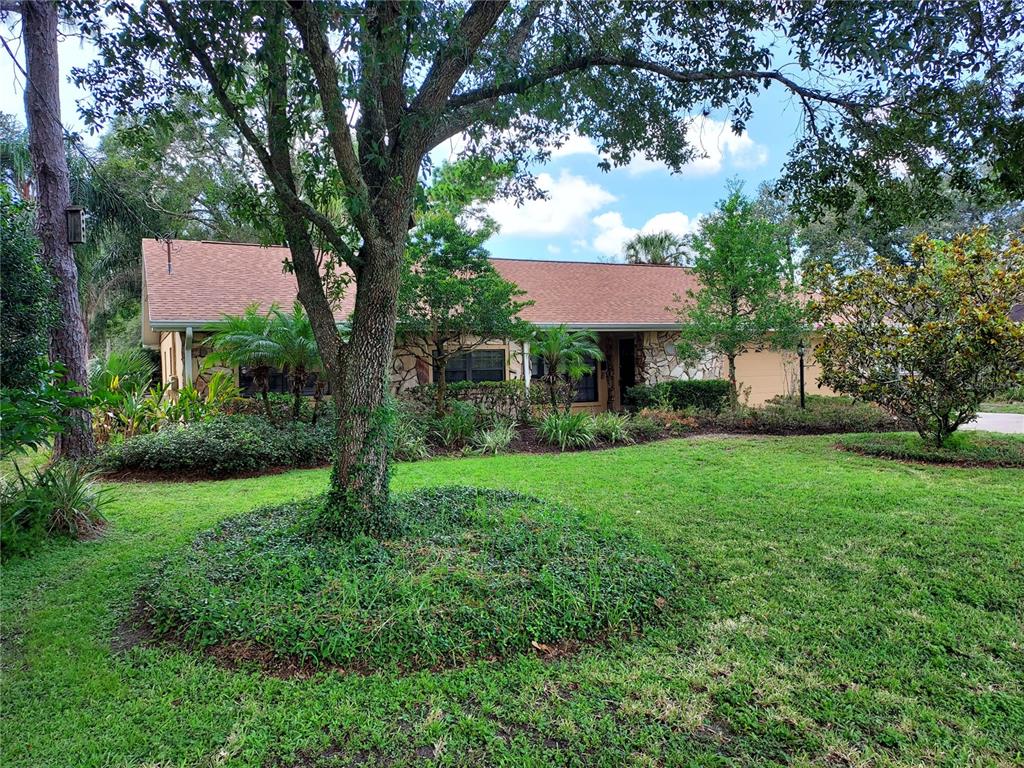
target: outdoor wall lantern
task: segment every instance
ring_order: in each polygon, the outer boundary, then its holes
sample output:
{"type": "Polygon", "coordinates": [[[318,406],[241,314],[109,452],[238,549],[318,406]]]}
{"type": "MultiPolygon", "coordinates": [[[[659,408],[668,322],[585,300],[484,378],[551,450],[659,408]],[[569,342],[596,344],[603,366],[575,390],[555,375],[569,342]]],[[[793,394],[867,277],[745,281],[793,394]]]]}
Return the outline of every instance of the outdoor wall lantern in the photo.
{"type": "Polygon", "coordinates": [[[65,208],[67,240],[68,244],[81,244],[85,242],[84,237],[84,207],[73,205],[65,208]]]}

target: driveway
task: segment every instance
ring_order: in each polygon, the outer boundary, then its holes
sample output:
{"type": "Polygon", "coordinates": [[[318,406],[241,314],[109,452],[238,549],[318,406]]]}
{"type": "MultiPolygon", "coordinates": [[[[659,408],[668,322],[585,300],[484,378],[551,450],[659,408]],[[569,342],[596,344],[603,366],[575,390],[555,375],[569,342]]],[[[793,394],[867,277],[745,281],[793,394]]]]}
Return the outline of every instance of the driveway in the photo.
{"type": "Polygon", "coordinates": [[[979,430],[1012,434],[1024,434],[1024,414],[980,412],[974,421],[961,427],[964,430],[979,430]]]}

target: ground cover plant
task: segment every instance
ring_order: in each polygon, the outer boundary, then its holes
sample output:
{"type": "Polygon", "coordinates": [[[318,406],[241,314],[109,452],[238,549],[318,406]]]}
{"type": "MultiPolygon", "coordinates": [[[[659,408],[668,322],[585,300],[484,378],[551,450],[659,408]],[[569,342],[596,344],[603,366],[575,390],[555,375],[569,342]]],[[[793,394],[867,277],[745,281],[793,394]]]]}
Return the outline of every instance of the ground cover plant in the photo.
{"type": "Polygon", "coordinates": [[[160,635],[173,636],[190,648],[226,645],[267,651],[276,660],[307,666],[414,669],[454,665],[473,658],[496,658],[571,641],[586,641],[611,633],[631,632],[659,616],[676,589],[674,567],[644,546],[628,531],[588,527],[569,509],[513,492],[450,487],[399,496],[393,502],[402,533],[380,541],[362,537],[347,541],[316,531],[315,516],[323,496],[227,520],[166,560],[143,592],[147,623],[160,635]]]}
{"type": "Polygon", "coordinates": [[[1024,436],[977,432],[965,432],[950,436],[943,446],[937,446],[912,433],[865,434],[843,435],[836,444],[843,449],[867,455],[909,461],[962,465],[1013,467],[1024,468],[1024,436]]]}
{"type": "Polygon", "coordinates": [[[908,465],[833,450],[834,437],[695,438],[592,452],[448,459],[397,466],[394,485],[402,491],[455,483],[515,490],[579,509],[589,523],[627,526],[665,549],[688,588],[669,608],[672,618],[635,639],[617,638],[550,660],[544,652],[434,673],[319,674],[303,681],[232,670],[174,649],[136,645],[118,629],[139,588],[152,578],[157,563],[218,523],[262,505],[282,505],[323,491],[329,470],[306,470],[249,479],[195,483],[120,483],[106,512],[110,524],[103,538],[73,546],[50,542],[34,557],[4,564],[0,612],[4,633],[0,705],[0,762],[12,768],[149,764],[308,768],[344,765],[836,765],[909,766],[1015,765],[1024,749],[1024,705],[1019,606],[1024,604],[1024,520],[1020,513],[1020,470],[908,465]]]}

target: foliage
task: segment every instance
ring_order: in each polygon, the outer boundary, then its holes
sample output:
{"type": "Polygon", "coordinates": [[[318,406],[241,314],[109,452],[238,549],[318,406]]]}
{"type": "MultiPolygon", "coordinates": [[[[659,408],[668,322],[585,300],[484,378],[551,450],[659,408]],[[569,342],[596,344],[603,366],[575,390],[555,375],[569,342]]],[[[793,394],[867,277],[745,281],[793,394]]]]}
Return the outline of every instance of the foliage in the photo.
{"type": "Polygon", "coordinates": [[[964,432],[951,436],[942,447],[911,433],[898,433],[863,435],[847,435],[840,438],[837,445],[843,449],[871,456],[908,461],[972,466],[1011,467],[1024,468],[1024,436],[969,432],[964,432]]]}
{"type": "Polygon", "coordinates": [[[211,363],[219,363],[232,367],[247,367],[251,370],[255,384],[263,401],[267,418],[273,420],[269,397],[269,375],[279,360],[280,352],[279,344],[272,338],[273,325],[271,312],[261,313],[257,304],[249,305],[241,316],[223,315],[221,323],[214,327],[209,340],[211,351],[208,357],[211,363]]]}
{"type": "Polygon", "coordinates": [[[555,410],[545,415],[538,424],[537,431],[542,440],[550,444],[559,446],[560,450],[579,449],[590,448],[596,443],[596,437],[593,417],[583,412],[574,413],[565,411],[555,410]]]}
{"type": "Polygon", "coordinates": [[[417,222],[406,247],[405,268],[401,280],[396,334],[398,343],[430,361],[435,377],[436,410],[439,415],[445,408],[446,366],[452,358],[469,352],[488,340],[525,338],[530,326],[518,318],[519,311],[533,302],[519,300],[525,294],[513,283],[504,279],[490,263],[483,243],[497,232],[497,225],[485,215],[468,222],[470,208],[493,199],[498,183],[507,171],[489,164],[481,169],[481,160],[467,160],[460,163],[443,165],[435,172],[433,183],[426,191],[426,205],[418,211],[417,222]]]}
{"type": "Polygon", "coordinates": [[[314,426],[293,421],[277,427],[262,417],[238,415],[213,417],[209,420],[165,427],[159,431],[130,437],[118,443],[110,443],[101,452],[97,460],[99,466],[108,472],[151,472],[173,476],[181,474],[208,477],[219,477],[262,472],[271,468],[321,466],[330,462],[334,437],[334,424],[321,422],[314,426]]]}
{"type": "Polygon", "coordinates": [[[400,461],[415,461],[425,459],[430,456],[430,451],[427,441],[427,421],[412,411],[400,405],[397,410],[395,428],[393,456],[400,461]]]}
{"type": "Polygon", "coordinates": [[[691,407],[681,410],[658,407],[648,407],[640,410],[634,420],[635,428],[647,430],[654,436],[668,435],[681,436],[694,431],[700,426],[696,410],[691,407]]]}
{"type": "MultiPolygon", "coordinates": [[[[309,374],[317,372],[321,367],[319,355],[310,321],[301,304],[296,298],[291,313],[282,312],[277,306],[271,306],[269,335],[276,347],[273,353],[274,367],[288,369],[293,394],[292,419],[297,420],[300,416],[304,385],[309,374]]],[[[322,386],[318,378],[314,398],[317,405],[322,397],[322,386]]]]}
{"type": "Polygon", "coordinates": [[[611,444],[629,444],[634,443],[632,418],[628,415],[606,411],[593,416],[593,431],[596,439],[611,444]]]}
{"type": "Polygon", "coordinates": [[[90,392],[95,396],[101,397],[114,391],[144,391],[148,389],[157,369],[148,353],[140,347],[122,352],[113,352],[104,359],[95,359],[91,361],[90,381],[90,392]]]}
{"type": "Polygon", "coordinates": [[[1001,248],[994,247],[985,228],[947,243],[919,238],[913,243],[911,264],[880,263],[875,268],[841,276],[826,268],[817,277],[823,294],[812,303],[812,312],[822,327],[823,339],[815,354],[822,368],[821,381],[836,390],[877,404],[894,416],[909,421],[921,436],[941,445],[958,427],[973,418],[982,402],[998,391],[1024,382],[1024,326],[1009,317],[1013,305],[1021,300],[1021,287],[1024,283],[1024,245],[1018,239],[1001,248]]]}
{"type": "Polygon", "coordinates": [[[515,422],[509,421],[499,421],[491,427],[478,431],[471,440],[471,446],[474,453],[481,455],[496,455],[506,452],[517,436],[517,426],[515,422]]]}
{"type": "Polygon", "coordinates": [[[716,415],[703,416],[701,420],[706,426],[729,432],[742,432],[772,434],[818,434],[889,431],[900,428],[900,424],[884,411],[876,406],[844,397],[810,395],[805,398],[806,408],[801,408],[797,397],[777,397],[761,406],[722,411],[716,415]]]}
{"type": "Polygon", "coordinates": [[[79,393],[77,385],[64,377],[62,365],[40,365],[39,372],[32,375],[39,382],[31,389],[0,388],[0,457],[7,458],[13,455],[43,448],[51,444],[54,438],[65,430],[68,424],[68,415],[71,409],[86,407],[91,401],[79,393]]]}
{"type": "Polygon", "coordinates": [[[867,758],[888,768],[918,768],[938,761],[1015,766],[1021,742],[1013,694],[1019,684],[1020,605],[1024,605],[1019,469],[896,467],[833,449],[833,436],[782,439],[702,438],[657,442],[624,450],[446,459],[397,466],[393,487],[401,493],[441,485],[485,484],[520,490],[663,546],[683,583],[660,622],[636,639],[614,637],[574,653],[570,644],[547,654],[438,672],[317,675],[311,679],[261,674],[244,661],[238,670],[143,642],[118,627],[129,617],[130,597],[161,560],[220,523],[259,507],[289,504],[323,490],[329,470],[308,470],[211,483],[125,482],[105,511],[114,534],[82,547],[50,546],[33,558],[4,564],[0,608],[6,644],[0,741],[5,768],[78,768],[133,764],[146,754],[176,766],[223,754],[224,762],[263,766],[364,760],[364,765],[423,766],[432,748],[446,766],[630,765],[805,765],[867,758]],[[261,738],[230,739],[239,722],[261,738]]]}
{"type": "Polygon", "coordinates": [[[754,202],[743,195],[741,185],[732,182],[727,198],[719,202],[715,212],[703,218],[691,242],[694,253],[693,272],[700,285],[699,291],[687,291],[689,303],[681,312],[680,346],[709,351],[727,357],[733,404],[739,403],[739,392],[735,366],[736,357],[757,345],[769,345],[779,349],[795,346],[802,327],[802,311],[796,295],[795,272],[783,229],[763,216],[754,202]]]}
{"type": "Polygon", "coordinates": [[[639,233],[626,243],[624,253],[626,262],[632,264],[644,264],[664,266],[684,266],[689,259],[689,253],[684,239],[668,231],[653,233],[639,233]]]}
{"type": "Polygon", "coordinates": [[[473,437],[477,430],[479,411],[472,403],[461,401],[454,401],[449,404],[449,410],[432,420],[431,437],[438,442],[440,446],[447,450],[459,448],[467,444],[473,437]]]}
{"type": "Polygon", "coordinates": [[[268,509],[225,522],[166,560],[144,595],[152,610],[149,621],[159,635],[172,633],[187,645],[200,647],[233,642],[254,643],[275,655],[313,666],[338,665],[363,669],[390,668],[413,669],[457,664],[476,658],[531,653],[536,642],[551,645],[568,640],[583,641],[609,633],[631,632],[659,618],[659,606],[674,594],[675,569],[626,531],[589,528],[575,512],[512,492],[449,486],[400,497],[392,501],[405,533],[385,541],[343,541],[309,532],[317,500],[268,509]]]}
{"type": "Polygon", "coordinates": [[[54,321],[56,309],[51,296],[51,277],[38,259],[39,244],[33,232],[33,209],[29,204],[14,200],[10,188],[0,182],[0,243],[3,247],[0,262],[0,314],[3,318],[0,328],[0,384],[5,388],[30,390],[40,382],[40,362],[48,357],[49,329],[54,321]]]}
{"type": "Polygon", "coordinates": [[[683,410],[689,408],[717,412],[727,406],[730,400],[732,388],[728,380],[704,379],[702,380],[671,380],[652,385],[636,385],[626,389],[624,399],[627,406],[632,409],[658,408],[683,410]]]}
{"type": "Polygon", "coordinates": [[[560,409],[567,414],[577,393],[578,381],[591,369],[587,360],[604,360],[604,355],[598,345],[598,334],[591,330],[570,330],[565,324],[536,330],[530,343],[530,354],[541,359],[544,366],[544,373],[536,378],[543,382],[548,392],[549,405],[553,411],[560,409]]]}
{"type": "Polygon", "coordinates": [[[15,477],[0,481],[0,537],[3,541],[2,555],[5,560],[13,555],[29,555],[48,536],[70,536],[79,538],[96,533],[105,522],[103,507],[109,502],[109,495],[94,482],[96,475],[84,469],[84,465],[68,461],[63,461],[43,468],[33,467],[28,478],[17,468],[15,477]]]}

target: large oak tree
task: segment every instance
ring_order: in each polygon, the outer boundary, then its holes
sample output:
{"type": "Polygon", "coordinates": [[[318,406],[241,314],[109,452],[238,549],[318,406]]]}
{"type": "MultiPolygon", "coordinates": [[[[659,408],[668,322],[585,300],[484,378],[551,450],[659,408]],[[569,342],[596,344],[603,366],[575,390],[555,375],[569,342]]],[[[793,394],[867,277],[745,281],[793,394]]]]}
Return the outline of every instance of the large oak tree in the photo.
{"type": "Polygon", "coordinates": [[[686,117],[703,111],[728,110],[734,128],[743,129],[758,93],[771,86],[787,90],[803,111],[807,128],[789,156],[788,179],[799,182],[799,201],[824,201],[854,180],[866,189],[892,173],[897,161],[912,169],[962,164],[984,153],[1010,167],[1020,129],[1021,13],[1014,1],[940,2],[911,6],[883,3],[486,2],[179,2],[152,0],[138,7],[126,2],[104,3],[105,15],[85,5],[104,58],[86,75],[97,101],[96,118],[123,109],[158,113],[182,90],[209,91],[256,157],[291,251],[301,301],[308,311],[338,406],[338,451],[324,523],[340,532],[383,530],[386,525],[388,424],[383,392],[393,346],[404,247],[418,182],[431,148],[465,132],[471,150],[507,160],[542,159],[573,130],[596,140],[608,166],[628,162],[637,151],[677,169],[700,152],[686,141],[686,117]],[[332,288],[320,266],[320,249],[348,266],[355,278],[355,311],[347,339],[338,334],[331,311],[332,288]],[[344,219],[330,213],[340,190],[346,207],[344,219]]]}

